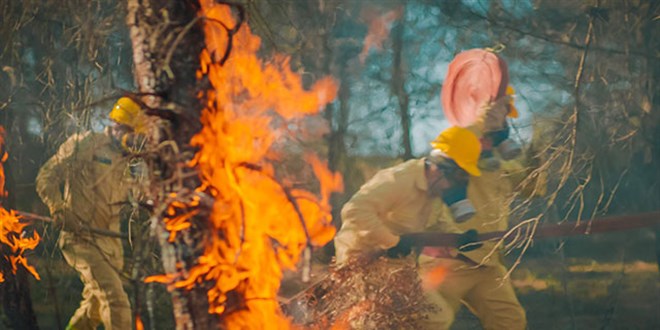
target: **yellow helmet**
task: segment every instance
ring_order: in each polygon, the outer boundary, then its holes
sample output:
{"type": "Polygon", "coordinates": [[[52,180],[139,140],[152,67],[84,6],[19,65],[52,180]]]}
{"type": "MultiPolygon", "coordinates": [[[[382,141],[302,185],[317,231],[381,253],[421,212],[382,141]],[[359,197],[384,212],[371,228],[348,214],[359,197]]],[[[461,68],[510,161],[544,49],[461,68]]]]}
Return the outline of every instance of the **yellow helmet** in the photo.
{"type": "Polygon", "coordinates": [[[137,131],[141,129],[144,124],[144,118],[143,118],[141,106],[129,97],[123,97],[118,100],[109,114],[109,118],[119,124],[125,125],[130,127],[137,131]]]}
{"type": "Polygon", "coordinates": [[[442,131],[430,144],[434,149],[439,150],[472,176],[480,176],[481,172],[477,166],[481,151],[481,143],[475,134],[471,131],[465,128],[454,126],[442,131]]]}

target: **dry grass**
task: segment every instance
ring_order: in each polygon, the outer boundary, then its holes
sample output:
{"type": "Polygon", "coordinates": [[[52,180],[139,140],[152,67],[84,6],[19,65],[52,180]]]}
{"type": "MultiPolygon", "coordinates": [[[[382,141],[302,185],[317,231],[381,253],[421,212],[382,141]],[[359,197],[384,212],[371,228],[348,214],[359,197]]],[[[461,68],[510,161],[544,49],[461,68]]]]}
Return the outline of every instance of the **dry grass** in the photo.
{"type": "Polygon", "coordinates": [[[382,257],[373,261],[357,260],[339,268],[332,268],[326,278],[289,303],[285,308],[290,316],[294,318],[294,322],[309,329],[417,329],[425,314],[433,311],[433,306],[425,302],[420,281],[413,258],[390,260],[382,257]]]}

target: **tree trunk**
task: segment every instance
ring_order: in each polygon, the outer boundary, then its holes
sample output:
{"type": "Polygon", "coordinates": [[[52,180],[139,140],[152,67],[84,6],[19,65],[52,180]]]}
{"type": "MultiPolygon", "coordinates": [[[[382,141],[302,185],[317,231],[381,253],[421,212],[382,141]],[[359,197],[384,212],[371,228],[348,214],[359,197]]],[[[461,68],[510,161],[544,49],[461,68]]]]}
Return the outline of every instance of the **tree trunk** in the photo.
{"type": "MultiPolygon", "coordinates": [[[[652,186],[651,197],[649,200],[656,202],[649,208],[657,208],[660,197],[660,187],[656,186],[660,183],[660,172],[656,169],[660,168],[660,65],[657,60],[647,59],[649,77],[647,84],[648,97],[650,108],[646,116],[649,118],[642,121],[648,125],[644,128],[646,139],[650,145],[649,148],[650,158],[648,166],[646,168],[651,175],[650,181],[656,184],[652,186]]],[[[641,7],[641,12],[649,13],[644,25],[641,29],[642,44],[646,45],[646,54],[652,54],[656,53],[660,42],[657,41],[660,36],[657,27],[657,22],[650,17],[655,17],[660,10],[660,3],[656,2],[650,2],[645,5],[649,8],[641,7]]],[[[660,226],[656,226],[655,231],[655,250],[658,268],[660,271],[660,226]]]]}
{"type": "MultiPolygon", "coordinates": [[[[327,143],[327,155],[328,167],[331,171],[341,173],[345,183],[349,176],[348,171],[349,161],[347,153],[345,140],[348,129],[348,121],[350,113],[350,80],[348,76],[353,62],[347,57],[342,49],[335,49],[338,41],[333,32],[333,26],[338,23],[331,19],[327,19],[335,4],[331,4],[319,1],[312,6],[312,2],[308,3],[310,14],[325,18],[320,25],[319,46],[324,50],[318,54],[315,65],[322,73],[327,75],[338,76],[340,81],[337,102],[326,105],[325,110],[323,114],[329,129],[326,139],[327,143]]],[[[346,197],[344,193],[333,193],[330,198],[332,223],[338,231],[341,226],[341,209],[346,197]]],[[[328,262],[335,253],[333,240],[324,247],[324,256],[328,262]]]]}
{"type": "MultiPolygon", "coordinates": [[[[5,275],[5,281],[0,284],[0,295],[2,298],[3,311],[9,324],[3,324],[10,329],[21,330],[26,330],[39,329],[33,308],[30,295],[30,289],[28,276],[32,276],[24,269],[20,266],[15,274],[12,275],[11,266],[7,260],[1,258],[0,263],[0,267],[5,275]]],[[[3,256],[5,253],[3,245],[3,256]]]]}
{"type": "MultiPolygon", "coordinates": [[[[30,285],[28,276],[33,276],[20,266],[15,275],[11,271],[11,266],[8,261],[3,258],[0,261],[0,267],[5,275],[5,281],[0,284],[0,297],[2,297],[2,303],[3,313],[8,317],[4,318],[9,322],[3,325],[11,329],[21,330],[26,329],[39,329],[37,322],[37,318],[32,307],[32,300],[30,297],[30,285]]],[[[6,247],[2,246],[3,254],[6,247]]]]}
{"type": "MultiPolygon", "coordinates": [[[[169,194],[188,189],[192,191],[200,184],[196,175],[185,175],[195,171],[184,165],[195,153],[189,144],[190,138],[202,127],[199,120],[202,105],[196,94],[205,87],[195,77],[199,64],[199,55],[204,47],[204,37],[202,29],[202,20],[196,19],[200,4],[196,1],[128,0],[128,13],[127,20],[134,53],[135,79],[141,101],[150,109],[149,114],[162,117],[164,122],[169,121],[168,125],[159,125],[159,132],[150,132],[150,144],[157,145],[168,140],[168,147],[160,148],[155,158],[148,161],[152,175],[148,194],[155,212],[153,227],[160,246],[164,271],[169,274],[176,274],[192,267],[201,253],[204,231],[204,221],[191,218],[192,227],[183,235],[178,235],[174,242],[168,242],[169,232],[163,227],[163,218],[169,194]],[[163,183],[175,175],[182,179],[180,185],[163,183]]],[[[207,284],[199,283],[192,289],[171,289],[176,329],[218,329],[221,323],[217,315],[208,314],[207,284]]]]}
{"type": "MultiPolygon", "coordinates": [[[[329,115],[326,113],[326,118],[332,126],[328,141],[329,146],[328,155],[329,170],[342,173],[346,178],[347,166],[346,162],[347,160],[345,138],[348,128],[348,120],[350,112],[350,84],[347,78],[347,67],[342,67],[339,72],[342,83],[339,88],[338,95],[338,112],[337,117],[333,116],[334,111],[329,111],[329,115]]],[[[338,227],[341,225],[339,221],[339,213],[341,209],[341,205],[342,201],[338,200],[339,196],[334,195],[335,203],[333,203],[333,224],[338,227]]],[[[328,110],[334,110],[334,105],[328,105],[328,110]]]]}
{"type": "Polygon", "coordinates": [[[392,79],[391,84],[392,93],[396,96],[398,103],[398,111],[400,120],[402,137],[401,140],[403,151],[403,158],[406,160],[413,158],[411,135],[411,116],[409,106],[409,96],[405,90],[405,62],[403,58],[403,39],[404,25],[403,20],[404,14],[402,14],[400,19],[393,30],[393,50],[394,54],[392,79]]]}

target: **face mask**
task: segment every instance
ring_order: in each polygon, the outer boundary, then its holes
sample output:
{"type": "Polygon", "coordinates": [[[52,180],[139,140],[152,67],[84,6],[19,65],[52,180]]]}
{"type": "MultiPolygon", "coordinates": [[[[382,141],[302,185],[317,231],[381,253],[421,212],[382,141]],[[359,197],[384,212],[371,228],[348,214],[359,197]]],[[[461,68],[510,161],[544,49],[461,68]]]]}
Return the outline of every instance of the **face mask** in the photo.
{"type": "Polygon", "coordinates": [[[443,173],[451,185],[448,189],[443,190],[441,198],[449,207],[454,219],[457,223],[461,223],[470,219],[476,212],[473,206],[467,197],[467,186],[469,176],[454,163],[452,167],[440,165],[438,167],[443,173]]]}
{"type": "Polygon", "coordinates": [[[509,134],[510,130],[507,125],[504,129],[487,133],[486,133],[485,137],[491,141],[493,148],[495,148],[504,160],[509,160],[513,159],[517,157],[522,153],[522,149],[520,145],[515,141],[509,138],[509,134]]]}
{"type": "Polygon", "coordinates": [[[467,198],[467,185],[460,185],[451,187],[445,191],[442,196],[443,201],[448,205],[453,216],[455,221],[458,223],[464,222],[470,219],[476,212],[475,208],[467,198]]]}
{"type": "Polygon", "coordinates": [[[522,149],[520,145],[516,141],[509,139],[507,139],[497,146],[497,149],[499,153],[504,160],[510,160],[518,157],[522,153],[522,149]]]}
{"type": "Polygon", "coordinates": [[[489,150],[484,150],[480,155],[479,161],[477,166],[481,169],[487,171],[494,171],[500,168],[501,164],[500,160],[494,156],[493,149],[489,150]]]}

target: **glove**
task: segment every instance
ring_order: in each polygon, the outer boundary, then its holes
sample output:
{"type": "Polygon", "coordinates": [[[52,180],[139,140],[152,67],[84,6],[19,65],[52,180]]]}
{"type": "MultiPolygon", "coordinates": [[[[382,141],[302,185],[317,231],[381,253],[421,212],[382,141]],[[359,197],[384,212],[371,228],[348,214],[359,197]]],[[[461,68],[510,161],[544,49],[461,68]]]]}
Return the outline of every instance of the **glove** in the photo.
{"type": "Polygon", "coordinates": [[[64,214],[67,213],[64,209],[59,209],[51,213],[51,217],[53,221],[52,226],[56,229],[60,230],[63,229],[64,225],[67,221],[66,222],[67,216],[64,214]]]}
{"type": "Polygon", "coordinates": [[[63,230],[70,232],[77,232],[83,229],[82,226],[70,212],[63,208],[55,211],[51,213],[51,217],[53,220],[53,225],[56,229],[63,230]]]}
{"type": "Polygon", "coordinates": [[[460,235],[457,240],[456,248],[461,252],[468,252],[479,248],[483,246],[483,243],[479,242],[478,233],[476,229],[470,229],[460,235]]]}
{"type": "Polygon", "coordinates": [[[481,154],[477,164],[478,168],[484,171],[492,172],[497,170],[501,167],[501,163],[500,159],[495,156],[492,150],[484,150],[481,154]]]}
{"type": "Polygon", "coordinates": [[[483,132],[487,132],[496,131],[500,130],[506,126],[506,118],[510,111],[509,105],[511,101],[511,96],[506,95],[494,101],[483,105],[479,110],[482,114],[480,117],[483,122],[483,132]]]}
{"type": "Polygon", "coordinates": [[[399,241],[397,245],[387,250],[387,256],[391,258],[396,258],[408,256],[412,252],[412,248],[414,243],[413,238],[409,236],[404,235],[399,237],[399,241]]]}

